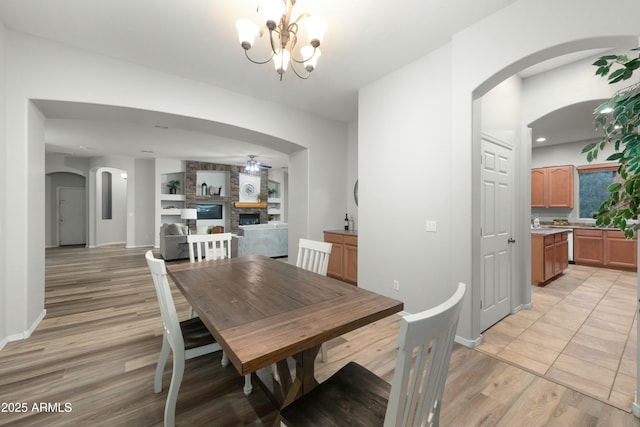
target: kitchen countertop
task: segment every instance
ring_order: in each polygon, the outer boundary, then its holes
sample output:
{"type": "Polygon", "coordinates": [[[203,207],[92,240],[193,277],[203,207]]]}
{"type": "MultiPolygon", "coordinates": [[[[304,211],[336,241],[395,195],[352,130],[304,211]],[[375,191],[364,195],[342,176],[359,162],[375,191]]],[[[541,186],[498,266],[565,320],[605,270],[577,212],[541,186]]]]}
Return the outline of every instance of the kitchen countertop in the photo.
{"type": "Polygon", "coordinates": [[[324,232],[329,233],[346,235],[353,236],[357,236],[357,230],[347,230],[341,229],[343,230],[337,229],[333,230],[324,230],[324,232]]]}
{"type": "Polygon", "coordinates": [[[541,224],[541,228],[568,229],[591,229],[614,230],[619,230],[619,228],[614,226],[597,226],[593,224],[579,224],[557,225],[553,225],[541,224]]]}
{"type": "Polygon", "coordinates": [[[545,236],[566,232],[569,227],[560,228],[560,226],[555,226],[557,227],[550,227],[532,228],[531,230],[531,234],[534,235],[540,235],[545,236]]]}

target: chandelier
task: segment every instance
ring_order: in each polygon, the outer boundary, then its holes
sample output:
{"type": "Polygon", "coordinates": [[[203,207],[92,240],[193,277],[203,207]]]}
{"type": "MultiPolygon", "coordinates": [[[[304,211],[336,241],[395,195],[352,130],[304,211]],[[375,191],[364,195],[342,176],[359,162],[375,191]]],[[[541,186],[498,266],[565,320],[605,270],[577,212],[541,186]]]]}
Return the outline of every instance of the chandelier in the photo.
{"type": "Polygon", "coordinates": [[[252,48],[256,36],[264,34],[265,27],[260,28],[252,21],[248,19],[241,19],[235,24],[239,34],[239,40],[248,60],[256,64],[265,64],[272,60],[276,71],[280,76],[280,81],[290,65],[294,73],[300,78],[307,79],[315,68],[321,53],[319,46],[328,27],[324,19],[304,13],[293,19],[292,10],[297,0],[261,0],[257,10],[261,12],[264,24],[269,33],[271,51],[269,57],[264,60],[256,60],[251,58],[248,52],[252,48]],[[294,52],[298,41],[300,26],[304,21],[306,33],[309,44],[302,47],[298,53],[294,52]]]}

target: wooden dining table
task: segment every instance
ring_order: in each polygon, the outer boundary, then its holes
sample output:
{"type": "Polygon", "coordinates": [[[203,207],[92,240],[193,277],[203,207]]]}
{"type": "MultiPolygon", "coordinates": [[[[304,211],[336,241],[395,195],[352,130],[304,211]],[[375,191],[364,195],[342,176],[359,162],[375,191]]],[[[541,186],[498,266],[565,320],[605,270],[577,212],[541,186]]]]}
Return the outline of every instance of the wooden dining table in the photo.
{"type": "Polygon", "coordinates": [[[166,268],[169,275],[218,342],[233,365],[242,376],[277,364],[279,380],[267,385],[264,376],[253,375],[260,385],[267,387],[268,395],[281,408],[318,385],[314,375],[314,363],[321,344],[356,329],[403,310],[402,302],[334,279],[314,273],[284,262],[262,256],[243,257],[195,263],[168,264],[166,268]],[[295,360],[295,378],[291,374],[287,358],[295,360]]]}

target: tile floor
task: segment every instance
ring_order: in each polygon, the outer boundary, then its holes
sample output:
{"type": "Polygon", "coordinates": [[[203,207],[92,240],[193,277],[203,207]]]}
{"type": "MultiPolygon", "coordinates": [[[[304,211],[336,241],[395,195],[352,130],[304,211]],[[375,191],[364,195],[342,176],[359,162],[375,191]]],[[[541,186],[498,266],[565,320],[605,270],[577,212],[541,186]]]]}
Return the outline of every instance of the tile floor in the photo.
{"type": "Polygon", "coordinates": [[[570,265],[563,275],[544,287],[533,287],[531,310],[523,310],[507,317],[483,333],[483,342],[477,349],[529,370],[544,377],[629,411],[634,399],[636,376],[637,335],[636,330],[636,273],[582,266],[570,265]]]}

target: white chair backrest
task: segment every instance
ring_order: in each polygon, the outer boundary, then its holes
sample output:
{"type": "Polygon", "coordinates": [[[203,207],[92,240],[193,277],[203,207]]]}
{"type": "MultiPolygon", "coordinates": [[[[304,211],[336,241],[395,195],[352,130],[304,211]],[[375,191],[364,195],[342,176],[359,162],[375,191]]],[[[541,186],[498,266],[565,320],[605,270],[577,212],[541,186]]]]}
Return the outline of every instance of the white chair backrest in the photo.
{"type": "Polygon", "coordinates": [[[205,260],[211,260],[227,258],[231,258],[231,247],[232,233],[218,233],[216,234],[194,234],[186,236],[189,249],[190,262],[202,261],[203,256],[205,260]],[[194,251],[194,246],[196,247],[197,257],[194,251]]]}
{"type": "Polygon", "coordinates": [[[168,341],[172,349],[180,348],[184,348],[184,343],[174,302],[169,285],[164,261],[154,257],[152,251],[148,250],[145,255],[146,260],[152,276],[160,307],[164,330],[168,341]]]}
{"type": "Polygon", "coordinates": [[[398,340],[399,351],[385,418],[384,427],[419,426],[438,426],[440,407],[453,343],[466,287],[465,283],[460,283],[455,293],[445,302],[431,309],[416,314],[405,316],[401,321],[398,340]],[[412,372],[412,359],[415,352],[415,364],[412,372]]]}
{"type": "Polygon", "coordinates": [[[332,247],[331,243],[310,240],[301,238],[299,241],[299,248],[297,258],[296,266],[326,276],[328,267],[329,258],[332,247]]]}

